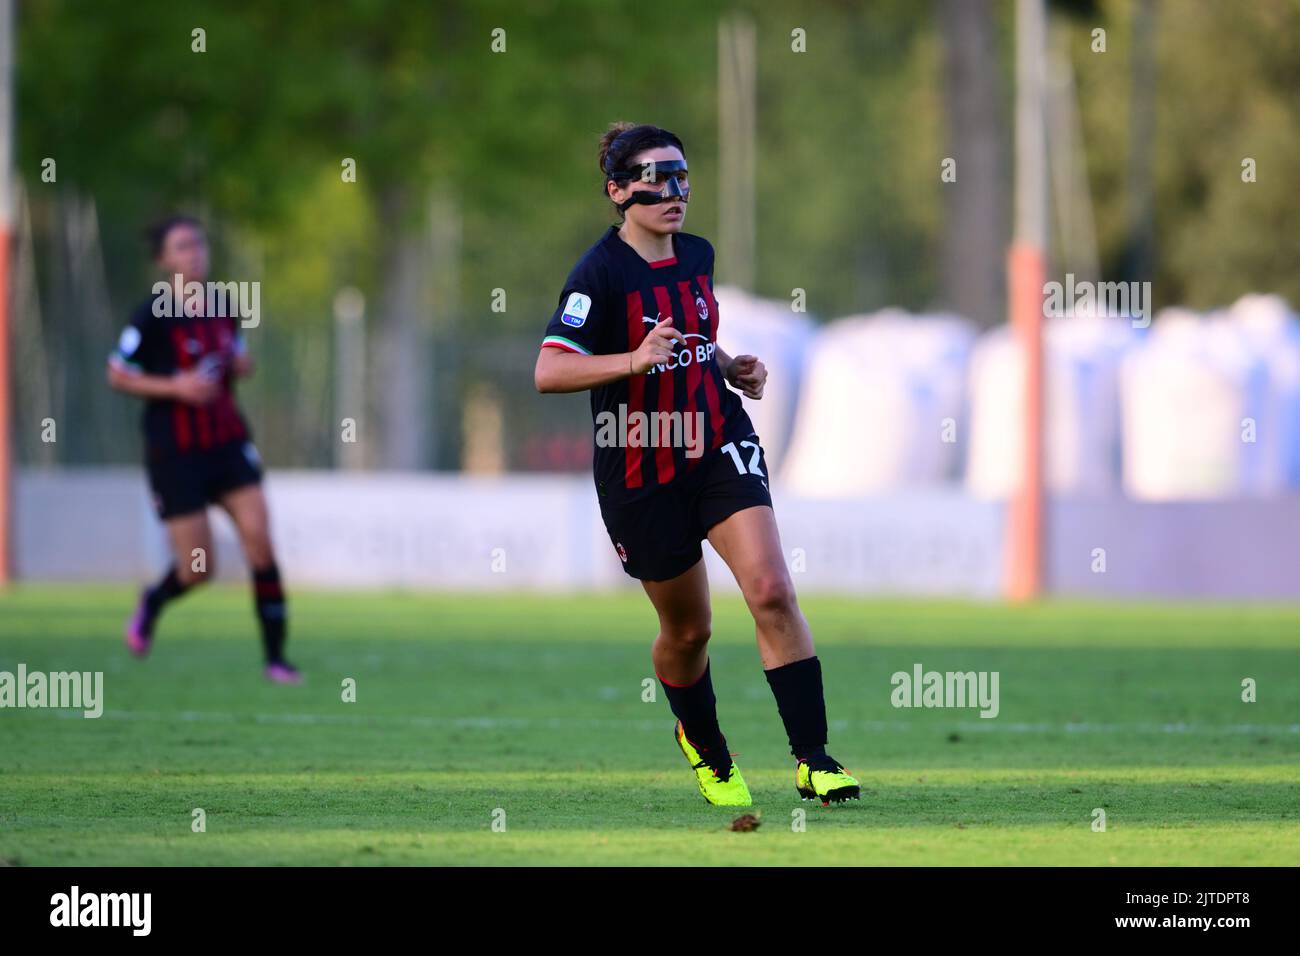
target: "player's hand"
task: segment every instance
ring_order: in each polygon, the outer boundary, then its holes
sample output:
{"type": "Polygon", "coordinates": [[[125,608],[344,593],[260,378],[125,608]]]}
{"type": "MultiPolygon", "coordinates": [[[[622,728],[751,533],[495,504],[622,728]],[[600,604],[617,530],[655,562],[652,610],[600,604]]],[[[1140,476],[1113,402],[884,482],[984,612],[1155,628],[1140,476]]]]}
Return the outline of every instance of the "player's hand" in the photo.
{"type": "Polygon", "coordinates": [[[733,358],[732,362],[726,371],[725,377],[732,386],[738,389],[747,397],[757,400],[762,398],[767,376],[766,366],[754,355],[741,355],[733,358]]]}
{"type": "Polygon", "coordinates": [[[176,373],[171,380],[174,399],[187,404],[199,406],[208,404],[216,398],[220,389],[219,379],[214,378],[202,369],[196,368],[176,373]]]}
{"type": "Polygon", "coordinates": [[[664,364],[671,360],[674,349],[674,343],[686,347],[688,343],[684,335],[672,326],[672,316],[661,319],[632,354],[631,367],[631,374],[643,374],[655,365],[664,364]]]}
{"type": "Polygon", "coordinates": [[[196,369],[206,377],[217,382],[224,380],[228,374],[234,355],[228,350],[220,350],[207,353],[201,358],[196,369]]]}

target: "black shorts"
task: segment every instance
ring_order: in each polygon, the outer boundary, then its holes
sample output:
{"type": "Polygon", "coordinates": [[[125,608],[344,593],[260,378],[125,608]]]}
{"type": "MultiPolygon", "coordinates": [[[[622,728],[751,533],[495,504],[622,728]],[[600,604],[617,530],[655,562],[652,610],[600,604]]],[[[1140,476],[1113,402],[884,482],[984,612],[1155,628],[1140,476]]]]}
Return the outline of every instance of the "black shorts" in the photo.
{"type": "Polygon", "coordinates": [[[260,483],[262,476],[260,457],[252,441],[239,441],[224,444],[210,449],[185,452],[152,452],[147,455],[146,466],[155,507],[160,518],[166,519],[203,510],[228,492],[243,486],[260,483]]]}
{"type": "Polygon", "coordinates": [[[620,505],[601,505],[602,518],[626,573],[639,580],[658,581],[673,579],[693,567],[702,557],[701,543],[711,528],[740,510],[759,505],[772,506],[765,457],[756,435],[746,440],[732,443],[707,453],[696,468],[642,499],[620,505]]]}

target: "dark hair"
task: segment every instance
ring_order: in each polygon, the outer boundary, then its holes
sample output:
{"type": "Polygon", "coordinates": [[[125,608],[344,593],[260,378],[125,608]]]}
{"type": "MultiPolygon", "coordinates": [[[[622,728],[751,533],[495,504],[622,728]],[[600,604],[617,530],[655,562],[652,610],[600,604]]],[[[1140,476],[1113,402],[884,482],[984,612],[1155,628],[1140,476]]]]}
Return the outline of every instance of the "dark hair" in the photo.
{"type": "Polygon", "coordinates": [[[168,236],[173,229],[183,226],[189,226],[202,230],[203,226],[200,220],[192,216],[181,214],[173,214],[160,219],[146,228],[145,235],[152,256],[155,260],[160,256],[168,236]]]}
{"type": "Polygon", "coordinates": [[[653,125],[636,125],[621,121],[612,124],[601,137],[599,148],[599,165],[604,177],[602,181],[602,190],[607,196],[607,182],[617,174],[626,171],[632,157],[645,150],[658,147],[673,146],[684,152],[681,140],[672,132],[653,125]]]}

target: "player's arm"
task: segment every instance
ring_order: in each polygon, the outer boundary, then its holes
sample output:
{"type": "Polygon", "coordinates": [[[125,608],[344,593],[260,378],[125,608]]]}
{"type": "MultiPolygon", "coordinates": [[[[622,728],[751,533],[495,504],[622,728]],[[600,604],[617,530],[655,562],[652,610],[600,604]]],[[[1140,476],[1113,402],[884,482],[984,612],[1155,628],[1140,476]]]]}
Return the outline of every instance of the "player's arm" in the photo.
{"type": "Polygon", "coordinates": [[[236,328],[234,342],[230,354],[230,361],[229,365],[230,373],[234,378],[246,378],[253,373],[255,366],[254,361],[248,350],[242,333],[236,328]]]}
{"type": "Polygon", "coordinates": [[[767,372],[765,365],[756,357],[751,355],[730,356],[718,345],[715,350],[715,356],[726,381],[749,398],[757,400],[762,398],[767,372]]]}
{"type": "Polygon", "coordinates": [[[564,393],[588,390],[638,374],[643,374],[655,365],[667,363],[672,357],[674,342],[686,348],[687,342],[684,335],[672,327],[672,318],[668,317],[660,321],[643,340],[635,351],[602,355],[579,354],[560,347],[544,345],[539,352],[534,379],[537,390],[542,393],[564,393]]]}
{"type": "Polygon", "coordinates": [[[245,352],[235,354],[231,362],[231,372],[237,378],[244,378],[250,376],[253,372],[255,364],[251,356],[245,352]]]}
{"type": "Polygon", "coordinates": [[[715,345],[715,357],[723,376],[729,380],[729,375],[730,369],[735,360],[725,352],[720,345],[715,345]]]}
{"type": "Polygon", "coordinates": [[[148,374],[110,358],[107,365],[107,383],[112,389],[135,396],[150,399],[172,399],[174,388],[171,376],[148,374]]]}
{"type": "Polygon", "coordinates": [[[115,348],[109,354],[107,364],[107,384],[115,390],[144,399],[171,400],[197,405],[207,404],[215,398],[219,390],[219,383],[197,367],[172,374],[160,374],[147,371],[152,343],[156,344],[157,330],[146,313],[138,313],[124,329],[115,348]]]}
{"type": "Polygon", "coordinates": [[[110,387],[118,391],[141,398],[179,401],[196,405],[206,404],[216,397],[220,385],[195,368],[170,375],[146,373],[115,358],[109,358],[107,370],[107,380],[110,387]]]}

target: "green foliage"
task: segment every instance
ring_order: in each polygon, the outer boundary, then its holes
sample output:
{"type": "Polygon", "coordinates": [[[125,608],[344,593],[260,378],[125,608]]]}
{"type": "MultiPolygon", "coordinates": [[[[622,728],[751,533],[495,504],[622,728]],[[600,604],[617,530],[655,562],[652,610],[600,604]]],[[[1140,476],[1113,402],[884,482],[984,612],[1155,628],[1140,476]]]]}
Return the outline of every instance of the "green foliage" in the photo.
{"type": "MultiPolygon", "coordinates": [[[[695,165],[691,230],[712,235],[716,225],[716,81],[718,16],[738,5],[669,3],[636,17],[591,0],[522,4],[345,2],[76,4],[60,0],[35,0],[22,6],[20,44],[20,170],[30,182],[46,155],[59,161],[60,183],[94,193],[112,232],[176,204],[200,208],[272,243],[287,243],[308,209],[332,226],[341,225],[324,207],[349,191],[319,192],[344,157],[356,159],[363,202],[348,202],[342,236],[373,234],[374,204],[390,192],[403,197],[404,223],[416,229],[434,184],[451,190],[465,214],[464,302],[479,311],[492,287],[510,288],[521,305],[494,321],[532,330],[567,266],[609,220],[594,163],[594,139],[617,117],[657,122],[682,134],[695,165]],[[191,52],[193,28],[207,30],[207,53],[191,52]],[[496,28],[505,30],[506,53],[490,50],[496,28]]],[[[759,40],[759,269],[765,294],[785,296],[795,284],[811,289],[818,312],[832,315],[896,302],[922,308],[937,291],[933,263],[943,224],[936,181],[944,139],[940,44],[931,7],[895,2],[866,6],[832,3],[752,4],[759,40]],[[807,31],[807,53],[790,51],[792,28],[807,31]]],[[[1156,141],[1159,284],[1164,300],[1207,306],[1252,289],[1281,289],[1297,300],[1295,205],[1288,174],[1300,158],[1296,99],[1300,4],[1290,0],[1234,5],[1190,0],[1157,8],[1158,127],[1156,141]],[[1239,163],[1247,155],[1259,162],[1259,183],[1242,184],[1239,163]]],[[[1131,3],[1111,0],[1094,16],[1085,4],[1069,18],[1103,258],[1114,265],[1125,242],[1131,3]],[[1105,55],[1088,51],[1089,31],[1100,24],[1111,34],[1105,55]]]]}
{"type": "MultiPolygon", "coordinates": [[[[1300,4],[1294,0],[1263,0],[1246,4],[1225,4],[1211,0],[1183,0],[1155,5],[1156,84],[1154,152],[1156,273],[1138,278],[1151,279],[1158,306],[1180,304],[1203,310],[1223,306],[1249,291],[1279,292],[1300,308],[1300,277],[1290,265],[1300,256],[1300,232],[1291,226],[1300,210],[1300,196],[1292,186],[1300,160],[1300,103],[1294,94],[1300,83],[1300,4]],[[1242,182],[1242,159],[1255,158],[1259,175],[1255,184],[1242,182]]],[[[1074,21],[1073,60],[1079,75],[1079,96],[1103,262],[1111,274],[1119,267],[1127,235],[1127,172],[1133,54],[1130,44],[1133,4],[1127,0],[1109,0],[1096,23],[1074,21]],[[1108,51],[1102,55],[1089,51],[1089,31],[1098,24],[1108,29],[1108,51]]]]}
{"type": "MultiPolygon", "coordinates": [[[[166,209],[189,208],[213,222],[219,274],[261,279],[276,319],[263,346],[286,360],[272,404],[289,404],[307,372],[294,364],[313,350],[329,357],[330,302],[341,284],[357,284],[380,322],[385,275],[399,243],[426,240],[430,197],[449,198],[460,220],[459,255],[451,274],[458,311],[434,317],[438,334],[480,350],[515,342],[523,365],[573,261],[612,221],[595,161],[597,139],[610,121],[656,122],[681,134],[691,163],[694,192],[687,229],[717,240],[719,181],[717,24],[723,15],[747,10],[756,26],[758,87],[757,290],[783,300],[798,286],[820,319],[894,305],[923,310],[939,300],[944,222],[939,163],[949,151],[938,5],[906,1],[782,3],[669,0],[642,11],[594,0],[390,2],[384,0],[88,3],[28,0],[18,14],[18,164],[33,203],[48,322],[72,328],[81,316],[61,316],[46,264],[57,197],[75,192],[96,200],[114,314],[124,315],[152,277],[138,238],[139,227],[166,209]],[[40,161],[58,160],[58,185],[39,183],[40,161]],[[507,312],[490,311],[492,290],[507,290],[507,312]],[[192,52],[191,30],[206,29],[206,53],[192,52]],[[341,181],[343,159],[356,160],[357,182],[341,181]],[[806,31],[807,52],[790,49],[795,28],[806,31]],[[492,50],[501,29],[506,52],[492,50]]],[[[1154,168],[1154,273],[1123,276],[1131,238],[1129,153],[1134,61],[1131,0],[1053,4],[1069,33],[1102,266],[1107,278],[1151,278],[1157,304],[1221,305],[1248,291],[1279,291],[1300,305],[1300,232],[1290,227],[1300,210],[1291,172],[1300,166],[1300,0],[1229,4],[1204,0],[1155,5],[1155,105],[1154,168]],[[1108,31],[1107,53],[1090,51],[1090,32],[1099,25],[1108,31]],[[1258,183],[1240,181],[1244,157],[1257,161],[1258,183]]],[[[995,5],[998,73],[1011,119],[1013,35],[1010,5],[995,5]]],[[[278,430],[272,462],[324,463],[278,430]]],[[[100,375],[67,353],[67,380],[100,375]]],[[[111,340],[97,328],[85,354],[102,355],[111,340]]],[[[717,263],[718,281],[726,282],[732,265],[717,263]]]]}

